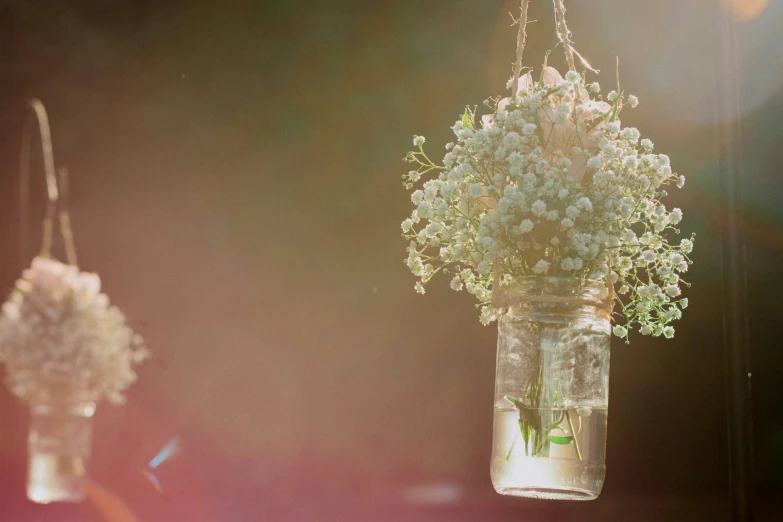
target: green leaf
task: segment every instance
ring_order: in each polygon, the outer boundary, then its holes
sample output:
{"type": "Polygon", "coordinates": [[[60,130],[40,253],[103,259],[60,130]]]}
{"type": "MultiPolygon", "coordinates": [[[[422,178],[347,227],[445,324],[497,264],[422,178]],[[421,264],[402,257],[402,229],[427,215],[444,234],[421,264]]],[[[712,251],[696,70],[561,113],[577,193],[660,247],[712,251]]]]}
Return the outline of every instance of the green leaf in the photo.
{"type": "Polygon", "coordinates": [[[573,440],[573,436],[560,436],[550,435],[548,438],[551,443],[553,443],[561,445],[566,445],[570,444],[573,440]]]}
{"type": "Polygon", "coordinates": [[[462,117],[462,121],[463,127],[472,130],[474,130],[474,126],[472,120],[470,112],[467,107],[466,107],[462,117]]]}
{"type": "Polygon", "coordinates": [[[504,397],[515,406],[519,411],[521,421],[525,421],[532,429],[539,433],[541,432],[541,418],[538,409],[527,406],[518,399],[508,396],[504,397]]]}

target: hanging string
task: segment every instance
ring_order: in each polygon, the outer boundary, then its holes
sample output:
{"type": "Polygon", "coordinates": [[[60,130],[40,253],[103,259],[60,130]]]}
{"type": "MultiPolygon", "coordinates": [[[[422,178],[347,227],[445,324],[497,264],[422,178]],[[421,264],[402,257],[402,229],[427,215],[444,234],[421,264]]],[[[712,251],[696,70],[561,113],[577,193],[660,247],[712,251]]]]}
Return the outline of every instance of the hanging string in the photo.
{"type": "Polygon", "coordinates": [[[517,101],[518,99],[518,93],[522,62],[522,58],[525,46],[526,36],[527,15],[529,2],[526,0],[522,0],[520,17],[516,22],[519,26],[517,38],[516,60],[514,70],[514,79],[512,95],[512,100],[517,101]]]}
{"type": "Polygon", "coordinates": [[[555,15],[556,31],[558,38],[563,45],[567,64],[570,71],[575,71],[574,55],[575,53],[585,68],[597,74],[600,72],[592,67],[579,52],[574,49],[571,39],[571,33],[568,29],[565,14],[565,8],[563,0],[553,0],[555,15]]]}
{"type": "MultiPolygon", "coordinates": [[[[513,101],[518,101],[518,91],[522,64],[522,60],[526,38],[527,15],[529,2],[528,0],[521,0],[521,14],[519,19],[515,23],[519,25],[517,37],[516,58],[514,66],[514,78],[512,96],[513,101]]],[[[500,252],[502,244],[502,235],[499,227],[499,232],[495,258],[493,262],[493,277],[491,303],[493,308],[499,308],[500,272],[500,252]]]]}
{"type": "Polygon", "coordinates": [[[78,265],[77,257],[71,224],[69,210],[69,187],[68,172],[66,168],[62,167],[58,169],[60,193],[59,206],[59,220],[61,236],[63,237],[68,264],[76,266],[78,265]]]}
{"type": "MultiPolygon", "coordinates": [[[[40,100],[34,98],[28,101],[33,111],[24,121],[21,146],[19,180],[20,210],[20,254],[23,266],[29,262],[29,242],[28,233],[29,229],[30,177],[30,159],[32,147],[32,136],[33,126],[36,122],[40,138],[47,195],[47,204],[42,228],[43,235],[40,256],[51,257],[54,227],[54,221],[57,217],[57,208],[60,195],[55,167],[50,127],[46,109],[40,100]]],[[[64,240],[68,264],[76,265],[76,254],[67,206],[62,206],[59,215],[61,233],[64,240]]],[[[61,186],[67,186],[67,172],[60,171],[61,186]]]]}

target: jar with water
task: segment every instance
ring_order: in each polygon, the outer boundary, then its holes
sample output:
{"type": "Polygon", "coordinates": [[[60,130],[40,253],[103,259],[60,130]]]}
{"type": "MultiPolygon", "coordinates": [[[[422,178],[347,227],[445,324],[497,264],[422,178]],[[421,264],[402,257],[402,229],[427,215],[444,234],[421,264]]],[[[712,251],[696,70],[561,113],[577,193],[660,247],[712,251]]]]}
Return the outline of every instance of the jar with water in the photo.
{"type": "Polygon", "coordinates": [[[491,476],[494,489],[501,494],[535,498],[573,500],[591,500],[598,497],[604,484],[608,402],[611,295],[605,282],[573,278],[540,276],[521,279],[505,290],[502,298],[507,310],[499,319],[491,476]]]}

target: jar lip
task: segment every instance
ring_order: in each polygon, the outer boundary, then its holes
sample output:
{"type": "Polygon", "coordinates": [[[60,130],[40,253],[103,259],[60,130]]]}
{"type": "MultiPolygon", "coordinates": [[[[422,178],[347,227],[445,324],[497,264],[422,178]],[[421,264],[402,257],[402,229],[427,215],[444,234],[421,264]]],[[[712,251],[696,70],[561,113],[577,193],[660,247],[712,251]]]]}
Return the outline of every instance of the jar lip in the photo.
{"type": "Polygon", "coordinates": [[[611,310],[614,301],[613,294],[605,280],[592,280],[584,277],[532,275],[513,279],[510,284],[500,289],[497,301],[497,307],[508,307],[528,303],[539,302],[558,303],[566,305],[585,306],[593,306],[611,310]]]}

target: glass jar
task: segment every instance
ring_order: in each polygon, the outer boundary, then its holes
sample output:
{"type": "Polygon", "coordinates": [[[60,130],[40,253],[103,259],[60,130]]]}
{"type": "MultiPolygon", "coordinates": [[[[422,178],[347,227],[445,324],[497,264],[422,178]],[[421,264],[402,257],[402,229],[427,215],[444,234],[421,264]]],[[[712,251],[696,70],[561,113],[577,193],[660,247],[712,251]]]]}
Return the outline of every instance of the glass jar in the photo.
{"type": "Polygon", "coordinates": [[[504,291],[500,299],[507,311],[498,320],[498,335],[491,476],[494,489],[501,494],[525,497],[570,500],[591,500],[597,498],[604,484],[608,401],[611,298],[606,283],[573,278],[540,276],[521,279],[504,291]]]}
{"type": "Polygon", "coordinates": [[[31,417],[28,438],[28,456],[29,462],[27,492],[28,497],[32,502],[45,503],[61,501],[78,502],[84,499],[87,462],[91,453],[91,447],[95,402],[71,397],[32,402],[30,408],[31,417]]]}

